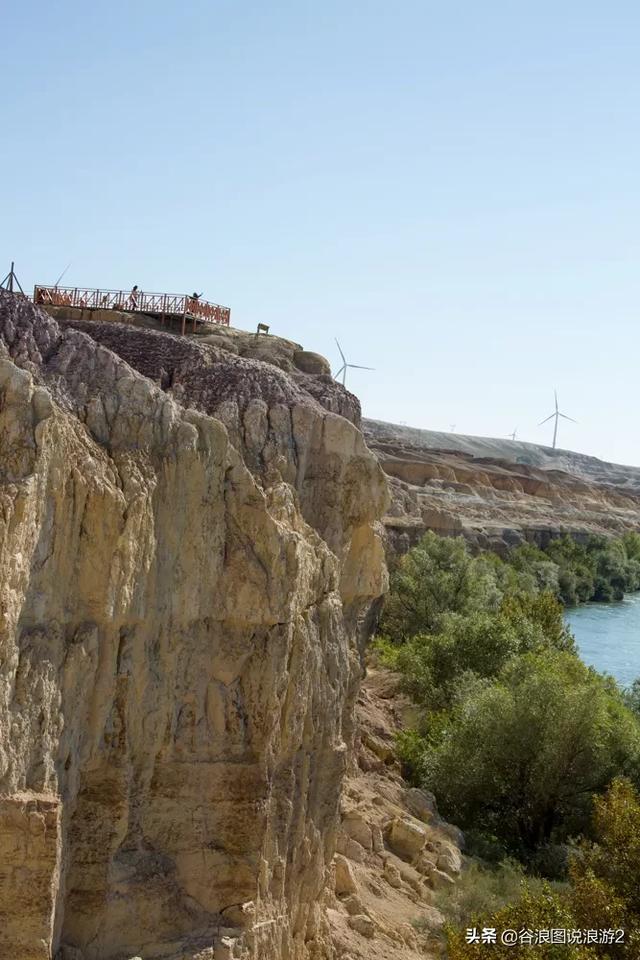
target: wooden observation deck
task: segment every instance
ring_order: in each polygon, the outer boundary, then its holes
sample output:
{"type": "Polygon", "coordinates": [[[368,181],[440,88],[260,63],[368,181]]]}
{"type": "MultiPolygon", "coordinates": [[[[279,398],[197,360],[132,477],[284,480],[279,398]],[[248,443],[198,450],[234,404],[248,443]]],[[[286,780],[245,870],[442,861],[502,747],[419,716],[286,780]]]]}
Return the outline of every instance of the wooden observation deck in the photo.
{"type": "Polygon", "coordinates": [[[182,334],[186,333],[187,323],[192,323],[194,333],[198,323],[222,325],[228,326],[230,322],[230,308],[216,304],[189,295],[153,293],[140,291],[106,290],[87,288],[35,285],[32,302],[44,306],[62,306],[86,309],[107,310],[111,309],[131,313],[139,313],[155,318],[161,322],[180,321],[182,334]]]}

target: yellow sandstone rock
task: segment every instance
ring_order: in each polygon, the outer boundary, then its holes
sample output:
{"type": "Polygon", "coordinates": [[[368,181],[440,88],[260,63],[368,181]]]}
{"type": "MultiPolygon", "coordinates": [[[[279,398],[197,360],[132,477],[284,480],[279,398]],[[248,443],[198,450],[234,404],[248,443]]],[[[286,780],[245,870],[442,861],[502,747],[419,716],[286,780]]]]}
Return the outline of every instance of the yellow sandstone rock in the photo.
{"type": "Polygon", "coordinates": [[[301,960],[333,956],[323,899],[335,843],[341,786],[354,736],[354,711],[372,602],[385,590],[386,574],[374,524],[386,509],[386,480],[357,428],[357,401],[325,376],[296,374],[204,344],[114,324],[98,324],[89,332],[58,323],[25,301],[0,295],[0,579],[0,957],[41,960],[58,954],[75,960],[259,958],[301,960]]]}

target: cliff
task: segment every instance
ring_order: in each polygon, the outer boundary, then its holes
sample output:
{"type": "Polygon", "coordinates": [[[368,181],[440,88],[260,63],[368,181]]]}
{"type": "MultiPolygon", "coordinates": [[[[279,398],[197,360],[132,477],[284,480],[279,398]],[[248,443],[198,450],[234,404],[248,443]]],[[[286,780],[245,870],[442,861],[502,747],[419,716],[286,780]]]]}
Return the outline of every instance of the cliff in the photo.
{"type": "Polygon", "coordinates": [[[640,469],[609,463],[580,454],[514,441],[441,433],[365,419],[363,429],[367,442],[389,479],[392,496],[391,505],[383,521],[390,549],[402,552],[417,542],[428,528],[444,535],[463,535],[474,543],[501,551],[526,539],[543,545],[550,538],[566,533],[579,538],[592,534],[617,535],[640,526],[640,469]]]}
{"type": "Polygon", "coordinates": [[[22,960],[123,960],[129,958],[304,960],[334,956],[325,892],[333,886],[332,860],[339,829],[341,788],[355,736],[354,711],[373,606],[386,587],[386,571],[375,523],[387,506],[387,482],[358,429],[358,402],[325,374],[248,358],[218,344],[110,323],[59,322],[20,298],[0,295],[0,917],[0,956],[22,960]]]}
{"type": "Polygon", "coordinates": [[[437,891],[452,885],[462,865],[460,832],[440,820],[432,797],[405,785],[393,750],[404,704],[389,674],[364,673],[364,651],[386,583],[382,534],[391,550],[403,551],[428,528],[500,549],[523,540],[637,529],[640,517],[640,471],[530,444],[442,434],[361,419],[358,399],[332,380],[326,360],[289,341],[222,328],[182,338],[127,314],[51,308],[47,313],[0,291],[0,959],[43,960],[416,960],[439,950],[437,891]]]}

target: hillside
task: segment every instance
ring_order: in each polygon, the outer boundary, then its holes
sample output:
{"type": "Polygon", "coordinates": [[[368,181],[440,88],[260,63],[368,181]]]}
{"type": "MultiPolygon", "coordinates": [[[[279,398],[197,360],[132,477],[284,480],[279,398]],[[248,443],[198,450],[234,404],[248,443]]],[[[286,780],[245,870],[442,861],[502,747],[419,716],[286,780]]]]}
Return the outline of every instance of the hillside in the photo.
{"type": "Polygon", "coordinates": [[[404,551],[429,528],[444,534],[463,534],[476,543],[501,549],[525,539],[540,542],[564,532],[580,537],[593,533],[613,535],[640,526],[640,469],[612,464],[581,454],[515,441],[442,433],[364,419],[363,433],[389,479],[393,502],[383,521],[391,547],[404,551]]]}

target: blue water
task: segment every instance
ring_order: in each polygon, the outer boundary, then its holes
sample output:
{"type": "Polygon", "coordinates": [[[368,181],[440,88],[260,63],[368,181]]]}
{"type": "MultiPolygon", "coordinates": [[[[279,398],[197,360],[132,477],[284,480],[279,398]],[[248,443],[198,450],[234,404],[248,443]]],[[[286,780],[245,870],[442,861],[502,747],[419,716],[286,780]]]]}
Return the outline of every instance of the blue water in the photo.
{"type": "Polygon", "coordinates": [[[609,604],[591,603],[567,610],[566,619],[576,639],[581,657],[587,664],[611,675],[623,686],[629,686],[640,674],[640,594],[632,594],[622,602],[609,604]]]}

